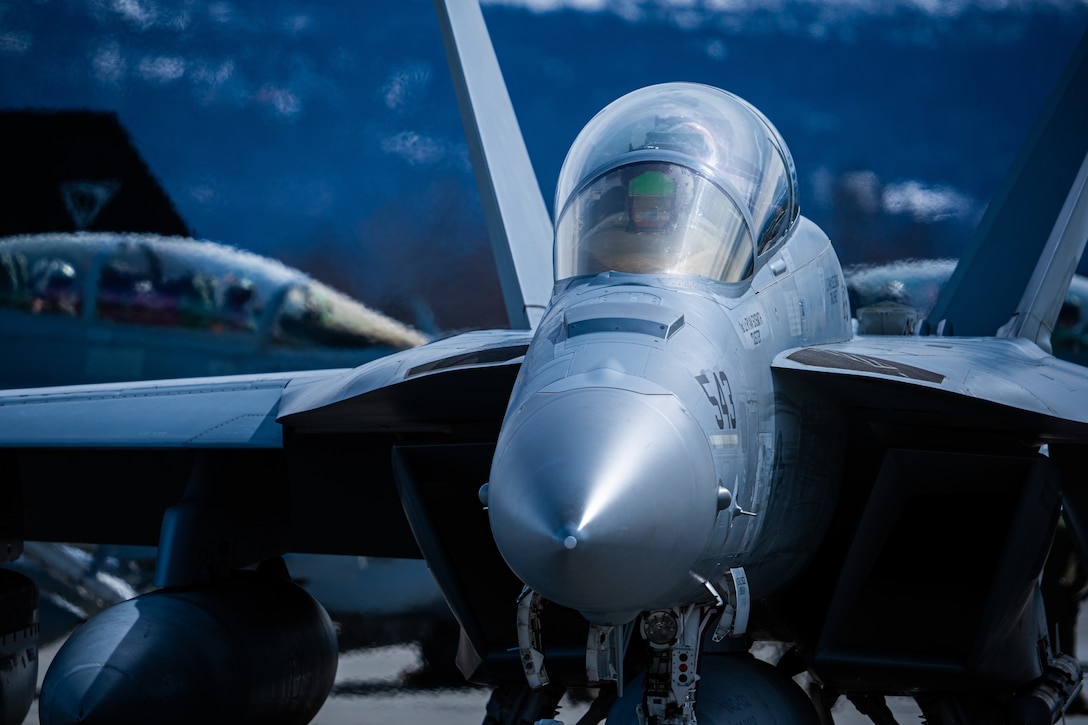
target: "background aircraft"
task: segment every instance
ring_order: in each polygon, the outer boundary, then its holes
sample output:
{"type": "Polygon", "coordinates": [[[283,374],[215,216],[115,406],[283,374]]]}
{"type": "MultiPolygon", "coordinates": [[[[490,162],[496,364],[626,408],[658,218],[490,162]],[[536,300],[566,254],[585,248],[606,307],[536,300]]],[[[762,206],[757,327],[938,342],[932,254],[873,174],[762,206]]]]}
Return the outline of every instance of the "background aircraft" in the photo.
{"type": "Polygon", "coordinates": [[[0,386],[20,387],[351,366],[423,343],[428,338],[416,330],[373,310],[322,283],[276,261],[213,242],[138,233],[82,232],[37,234],[0,238],[0,338],[20,354],[5,356],[0,365],[0,386]]]}
{"type": "MultiPolygon", "coordinates": [[[[114,114],[88,111],[0,112],[0,132],[21,142],[20,162],[10,168],[22,183],[10,189],[9,210],[0,227],[0,289],[0,343],[18,353],[0,357],[0,387],[10,388],[353,366],[427,341],[423,334],[278,261],[214,242],[194,239],[114,114]]],[[[427,671],[414,673],[415,681],[436,683],[452,679],[457,626],[424,564],[416,560],[382,560],[353,557],[294,556],[290,561],[292,576],[321,600],[337,622],[340,646],[345,649],[411,641],[420,642],[427,671]]],[[[150,587],[155,548],[101,547],[35,542],[13,567],[35,579],[43,599],[39,615],[42,643],[64,636],[93,614],[150,587]]]]}
{"type": "Polygon", "coordinates": [[[5,200],[6,208],[0,227],[0,339],[20,353],[0,359],[0,388],[350,366],[427,341],[423,334],[278,261],[221,244],[191,239],[189,228],[149,169],[116,114],[78,110],[44,110],[0,112],[0,133],[21,145],[20,163],[12,166],[5,200]]]}
{"type": "MultiPolygon", "coordinates": [[[[929,317],[940,292],[947,283],[956,265],[956,259],[906,259],[877,265],[857,265],[844,269],[856,330],[861,334],[915,334],[924,320],[929,317]]],[[[1057,320],[1057,326],[1050,339],[1054,356],[1082,365],[1088,364],[1088,319],[1085,315],[1088,302],[1088,278],[1074,274],[1057,320]]]]}

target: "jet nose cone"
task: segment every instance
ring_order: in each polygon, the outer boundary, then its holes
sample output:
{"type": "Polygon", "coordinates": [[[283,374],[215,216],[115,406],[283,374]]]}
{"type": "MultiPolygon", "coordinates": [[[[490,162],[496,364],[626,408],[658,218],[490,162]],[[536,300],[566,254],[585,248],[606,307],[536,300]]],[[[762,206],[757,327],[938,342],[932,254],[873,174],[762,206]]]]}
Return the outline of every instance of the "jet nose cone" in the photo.
{"type": "Polygon", "coordinates": [[[705,437],[699,426],[672,395],[647,395],[614,388],[584,388],[557,394],[537,394],[506,423],[492,467],[488,505],[493,534],[505,560],[523,581],[546,598],[589,614],[630,614],[647,608],[666,606],[697,583],[689,574],[707,543],[717,511],[713,465],[705,437]]]}

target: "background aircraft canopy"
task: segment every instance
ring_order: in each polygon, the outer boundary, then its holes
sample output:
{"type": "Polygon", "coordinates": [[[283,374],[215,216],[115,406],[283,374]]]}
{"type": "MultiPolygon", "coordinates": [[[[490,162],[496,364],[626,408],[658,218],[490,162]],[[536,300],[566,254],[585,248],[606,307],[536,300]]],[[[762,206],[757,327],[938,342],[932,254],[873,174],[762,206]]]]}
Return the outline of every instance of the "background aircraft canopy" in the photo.
{"type": "Polygon", "coordinates": [[[220,244],[186,238],[134,233],[83,232],[24,235],[0,239],[0,311],[79,318],[90,324],[116,324],[163,328],[184,328],[216,334],[255,335],[282,346],[360,348],[380,344],[402,349],[424,343],[426,336],[277,261],[220,244]]]}
{"type": "Polygon", "coordinates": [[[798,212],[794,163],[780,135],[761,113],[741,98],[712,87],[694,83],[669,83],[644,88],[625,95],[597,114],[576,138],[560,172],[556,194],[555,278],[559,279],[609,270],[642,273],[669,273],[701,275],[729,282],[738,281],[753,273],[756,252],[762,253],[785,235],[798,212]]]}

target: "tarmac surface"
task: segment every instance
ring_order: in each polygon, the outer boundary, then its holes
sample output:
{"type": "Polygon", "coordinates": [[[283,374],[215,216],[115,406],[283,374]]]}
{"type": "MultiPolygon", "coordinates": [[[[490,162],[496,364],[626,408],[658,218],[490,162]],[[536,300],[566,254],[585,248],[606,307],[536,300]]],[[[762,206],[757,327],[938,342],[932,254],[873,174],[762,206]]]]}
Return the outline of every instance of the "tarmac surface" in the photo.
{"type": "MultiPolygon", "coordinates": [[[[488,689],[471,687],[436,690],[409,690],[400,686],[399,679],[402,673],[417,669],[421,662],[418,646],[406,644],[349,652],[341,655],[336,681],[331,696],[313,721],[313,725],[420,725],[424,723],[447,725],[481,725],[489,693],[488,689]]],[[[922,722],[920,712],[910,697],[889,698],[889,704],[900,725],[922,722]]],[[[835,725],[871,725],[871,721],[857,712],[851,704],[842,700],[833,709],[835,725]]],[[[567,725],[574,725],[586,710],[586,705],[563,699],[559,718],[567,725]]],[[[57,641],[41,649],[39,663],[39,688],[48,666],[61,643],[57,641]]],[[[1078,654],[1083,661],[1088,651],[1087,623],[1082,615],[1078,641],[1078,654]]],[[[37,725],[39,721],[36,700],[23,725],[37,725]]],[[[1088,716],[1069,716],[1065,720],[1066,725],[1088,725],[1088,716]]]]}

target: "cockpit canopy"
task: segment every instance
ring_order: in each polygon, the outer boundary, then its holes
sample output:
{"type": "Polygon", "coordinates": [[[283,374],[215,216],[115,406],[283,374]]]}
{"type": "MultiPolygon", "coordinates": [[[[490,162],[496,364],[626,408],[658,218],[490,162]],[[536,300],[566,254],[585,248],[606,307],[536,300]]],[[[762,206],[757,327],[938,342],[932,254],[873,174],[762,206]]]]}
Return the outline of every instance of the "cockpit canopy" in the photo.
{"type": "Polygon", "coordinates": [[[700,275],[727,282],[738,282],[752,275],[757,257],[786,235],[797,216],[796,176],[791,155],[775,128],[759,111],[737,96],[709,86],[691,83],[670,83],[647,87],[625,95],[598,113],[576,138],[560,172],[556,195],[555,279],[613,271],[637,273],[700,275]]]}
{"type": "Polygon", "coordinates": [[[78,320],[90,325],[139,325],[146,329],[179,329],[241,340],[247,337],[264,352],[280,348],[358,350],[376,347],[406,349],[426,342],[425,335],[278,261],[208,241],[141,233],[86,232],[52,232],[0,238],[0,311],[78,320]]]}

